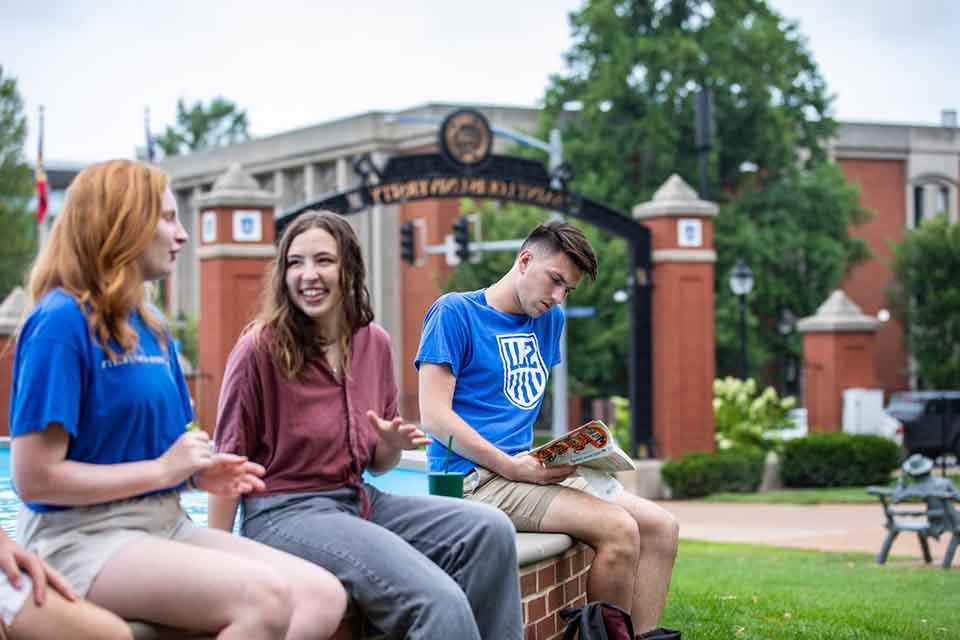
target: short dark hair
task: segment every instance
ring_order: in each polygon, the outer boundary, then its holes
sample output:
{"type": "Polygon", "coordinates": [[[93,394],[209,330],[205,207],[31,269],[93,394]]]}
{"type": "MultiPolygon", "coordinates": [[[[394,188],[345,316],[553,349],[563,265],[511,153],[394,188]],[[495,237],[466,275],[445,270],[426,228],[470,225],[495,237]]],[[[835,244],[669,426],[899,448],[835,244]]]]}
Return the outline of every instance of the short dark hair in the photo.
{"type": "Polygon", "coordinates": [[[578,269],[593,281],[597,278],[598,261],[593,248],[583,232],[575,226],[559,221],[553,221],[548,223],[539,225],[531,231],[521,246],[521,251],[535,246],[547,249],[551,254],[559,252],[566,254],[578,269]]]}

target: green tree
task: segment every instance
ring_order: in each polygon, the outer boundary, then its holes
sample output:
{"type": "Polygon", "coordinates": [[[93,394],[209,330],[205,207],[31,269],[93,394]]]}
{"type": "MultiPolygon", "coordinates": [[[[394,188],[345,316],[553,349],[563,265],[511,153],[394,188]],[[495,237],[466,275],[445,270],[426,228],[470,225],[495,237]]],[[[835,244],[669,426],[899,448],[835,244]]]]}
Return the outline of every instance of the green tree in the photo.
{"type": "Polygon", "coordinates": [[[0,65],[0,227],[3,231],[3,240],[0,244],[0,302],[16,286],[23,282],[25,272],[35,252],[36,244],[36,233],[32,213],[29,209],[30,198],[33,193],[32,171],[23,156],[23,147],[27,132],[22,100],[17,88],[15,78],[9,76],[0,65]]]}
{"type": "Polygon", "coordinates": [[[863,221],[869,214],[859,205],[859,191],[847,182],[836,165],[824,163],[806,172],[790,172],[759,190],[743,189],[739,199],[726,204],[716,220],[715,237],[718,259],[716,265],[716,300],[717,362],[720,375],[739,374],[740,345],[737,330],[739,319],[738,303],[729,286],[729,275],[737,259],[746,256],[754,273],[755,285],[749,300],[749,322],[748,339],[751,369],[755,376],[763,363],[780,362],[787,356],[802,358],[801,336],[795,332],[785,337],[780,334],[777,325],[783,310],[789,309],[797,318],[812,315],[853,266],[870,255],[866,243],[848,234],[848,227],[863,221]]]}
{"type": "Polygon", "coordinates": [[[165,132],[156,138],[156,142],[166,156],[171,156],[207,148],[222,146],[250,139],[247,114],[233,102],[222,97],[215,97],[206,107],[200,100],[188,108],[183,98],[178,100],[177,105],[176,126],[166,126],[165,132]]]}
{"type": "MultiPolygon", "coordinates": [[[[694,139],[694,103],[704,87],[713,92],[715,133],[709,156],[710,198],[721,203],[715,238],[719,259],[716,271],[718,359],[720,373],[732,372],[727,353],[736,349],[736,315],[727,282],[731,256],[745,257],[757,275],[757,284],[750,300],[752,323],[760,329],[755,366],[798,349],[771,332],[784,305],[800,317],[813,311],[841,281],[844,271],[867,255],[865,244],[849,237],[848,226],[867,216],[836,167],[829,164],[825,146],[834,129],[826,86],[795,24],[785,20],[761,0],[669,0],[592,0],[570,16],[574,42],[566,57],[566,71],[551,78],[545,97],[542,129],[562,125],[565,160],[573,167],[575,189],[627,211],[650,198],[673,172],[696,186],[699,162],[694,139]]],[[[625,266],[613,264],[617,253],[598,245],[604,268],[625,272],[625,266]]]]}
{"type": "Polygon", "coordinates": [[[934,389],[960,389],[960,224],[952,224],[944,213],[923,222],[919,228],[909,231],[903,241],[894,248],[893,270],[896,277],[896,285],[887,293],[905,329],[904,338],[910,352],[916,361],[922,386],[934,389]]]}

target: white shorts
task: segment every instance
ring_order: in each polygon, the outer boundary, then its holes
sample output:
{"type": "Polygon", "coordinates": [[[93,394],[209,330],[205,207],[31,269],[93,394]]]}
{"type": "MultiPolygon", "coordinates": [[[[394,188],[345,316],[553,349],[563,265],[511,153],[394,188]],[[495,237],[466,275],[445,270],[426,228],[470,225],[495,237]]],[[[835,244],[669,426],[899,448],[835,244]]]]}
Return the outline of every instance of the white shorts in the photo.
{"type": "Polygon", "coordinates": [[[24,546],[62,573],[81,596],[86,597],[95,578],[110,559],[125,545],[131,541],[149,535],[180,541],[188,539],[197,529],[182,508],[178,491],[136,498],[87,507],[78,507],[54,512],[35,512],[23,505],[18,515],[17,539],[24,546]]]}
{"type": "Polygon", "coordinates": [[[32,596],[33,583],[29,575],[25,573],[21,573],[21,584],[19,589],[13,586],[5,575],[0,574],[0,616],[2,616],[3,625],[8,628],[14,619],[20,612],[28,598],[32,596]]]}

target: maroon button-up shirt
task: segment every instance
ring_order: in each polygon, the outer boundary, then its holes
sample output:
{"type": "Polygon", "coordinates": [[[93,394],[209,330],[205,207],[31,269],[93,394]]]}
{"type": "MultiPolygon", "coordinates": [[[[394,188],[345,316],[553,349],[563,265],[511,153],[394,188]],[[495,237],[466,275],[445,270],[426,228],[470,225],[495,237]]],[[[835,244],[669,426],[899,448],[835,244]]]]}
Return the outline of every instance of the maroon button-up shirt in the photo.
{"type": "Polygon", "coordinates": [[[217,450],[246,456],[266,468],[264,495],[337,489],[346,486],[360,487],[362,471],[373,461],[379,437],[365,415],[369,409],[388,420],[397,416],[397,386],[395,381],[390,337],[382,327],[372,324],[358,330],[353,337],[349,375],[339,381],[322,358],[308,363],[296,379],[287,379],[275,365],[266,346],[267,333],[261,336],[262,344],[258,349],[251,334],[243,335],[229,356],[220,394],[215,441],[217,450]]]}

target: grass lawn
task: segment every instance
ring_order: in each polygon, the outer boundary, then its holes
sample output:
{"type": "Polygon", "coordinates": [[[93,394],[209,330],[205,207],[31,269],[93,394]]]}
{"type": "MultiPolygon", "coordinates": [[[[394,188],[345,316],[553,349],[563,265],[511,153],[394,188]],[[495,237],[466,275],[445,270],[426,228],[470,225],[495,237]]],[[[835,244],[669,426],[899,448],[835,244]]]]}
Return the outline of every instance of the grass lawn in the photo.
{"type": "Polygon", "coordinates": [[[877,497],[867,494],[865,487],[841,487],[786,489],[766,492],[746,493],[723,493],[713,494],[701,499],[708,502],[766,503],[771,504],[796,504],[800,505],[838,503],[878,503],[877,497]]]}
{"type": "Polygon", "coordinates": [[[960,586],[960,569],[923,568],[916,561],[891,559],[885,567],[874,565],[872,554],[802,551],[759,546],[682,541],[662,625],[681,629],[684,637],[693,640],[746,640],[769,639],[835,640],[840,639],[886,640],[920,639],[943,640],[960,637],[960,610],[955,599],[960,586]]]}

